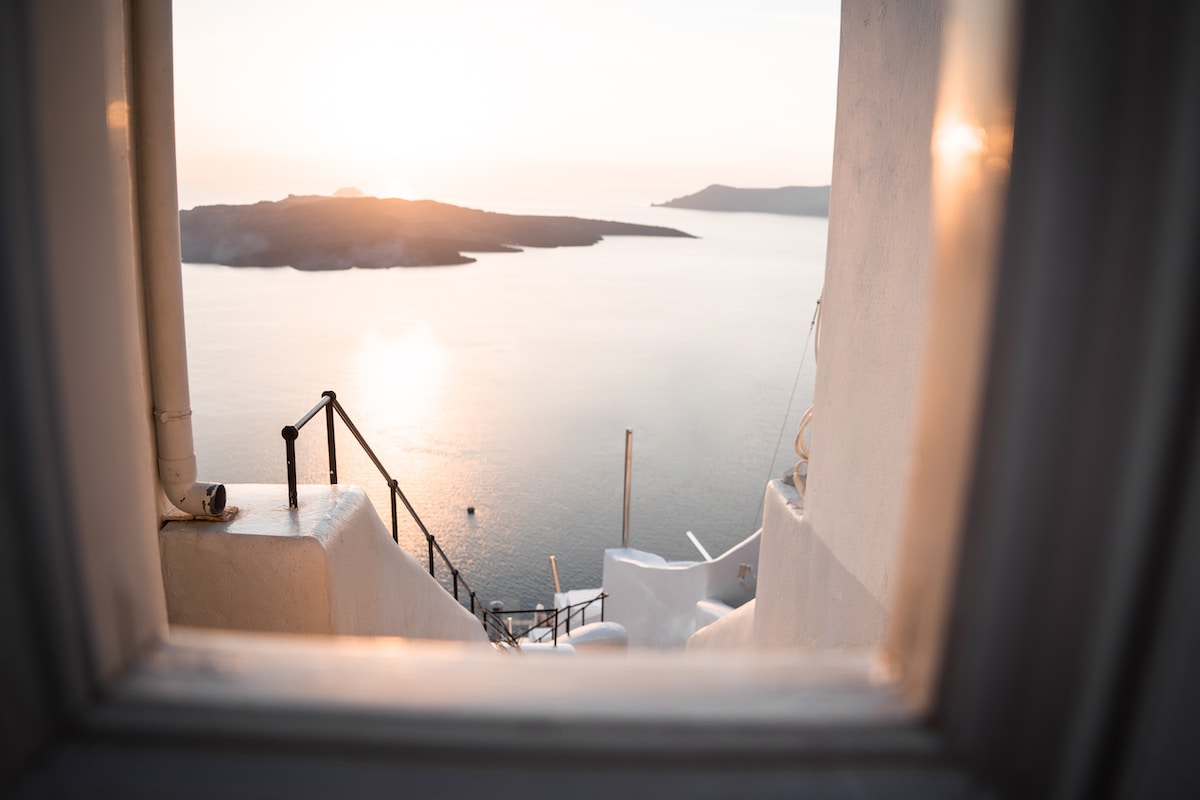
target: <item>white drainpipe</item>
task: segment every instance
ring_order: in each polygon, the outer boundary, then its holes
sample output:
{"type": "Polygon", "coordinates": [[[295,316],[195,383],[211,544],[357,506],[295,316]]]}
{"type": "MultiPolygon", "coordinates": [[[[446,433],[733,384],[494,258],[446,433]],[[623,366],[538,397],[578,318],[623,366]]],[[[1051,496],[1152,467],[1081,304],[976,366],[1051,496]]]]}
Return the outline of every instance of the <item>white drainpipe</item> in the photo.
{"type": "Polygon", "coordinates": [[[192,430],[184,320],[179,217],[175,149],[171,0],[136,0],[131,4],[132,22],[132,117],[137,165],[138,200],[150,370],[160,480],[167,498],[179,509],[193,515],[219,515],[225,508],[226,493],[224,485],[198,483],[192,430]]]}

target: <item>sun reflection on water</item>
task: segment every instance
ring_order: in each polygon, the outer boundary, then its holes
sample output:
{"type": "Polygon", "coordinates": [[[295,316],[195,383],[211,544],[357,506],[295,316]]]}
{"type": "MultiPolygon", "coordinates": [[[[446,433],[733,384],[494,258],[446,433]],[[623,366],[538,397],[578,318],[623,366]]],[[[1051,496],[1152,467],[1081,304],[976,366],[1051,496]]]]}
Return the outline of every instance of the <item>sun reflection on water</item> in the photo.
{"type": "Polygon", "coordinates": [[[419,431],[429,420],[445,387],[448,353],[428,324],[418,324],[397,335],[386,335],[367,330],[358,340],[354,355],[354,405],[362,410],[363,417],[387,422],[388,427],[396,426],[419,431]]]}

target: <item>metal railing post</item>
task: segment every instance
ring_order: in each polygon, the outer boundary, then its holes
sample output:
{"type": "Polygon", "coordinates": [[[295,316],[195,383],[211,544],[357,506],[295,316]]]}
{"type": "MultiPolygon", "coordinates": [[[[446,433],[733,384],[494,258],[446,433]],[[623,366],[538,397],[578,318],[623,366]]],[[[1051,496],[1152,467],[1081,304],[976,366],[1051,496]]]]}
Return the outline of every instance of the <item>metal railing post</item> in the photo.
{"type": "Polygon", "coordinates": [[[295,447],[295,441],[298,436],[298,430],[293,426],[289,425],[282,428],[282,435],[285,441],[289,507],[298,509],[297,479],[295,447]]]}
{"type": "Polygon", "coordinates": [[[554,615],[553,638],[553,646],[557,647],[557,634],[559,623],[559,610],[556,606],[554,615]]]}
{"type": "Polygon", "coordinates": [[[396,496],[397,487],[397,483],[394,478],[389,484],[389,492],[391,503],[391,513],[392,533],[394,541],[398,544],[398,520],[396,496]]]}
{"type": "Polygon", "coordinates": [[[457,569],[452,569],[453,585],[453,594],[455,599],[458,600],[459,598],[459,573],[457,569]]]}
{"type": "Polygon", "coordinates": [[[335,431],[334,421],[335,417],[334,406],[336,402],[336,395],[334,391],[328,390],[321,395],[330,399],[326,406],[327,442],[330,484],[334,485],[338,483],[336,458],[335,431]]]}
{"type": "Polygon", "coordinates": [[[434,541],[432,535],[427,534],[428,559],[429,563],[429,572],[431,577],[435,577],[434,550],[434,541]]]}

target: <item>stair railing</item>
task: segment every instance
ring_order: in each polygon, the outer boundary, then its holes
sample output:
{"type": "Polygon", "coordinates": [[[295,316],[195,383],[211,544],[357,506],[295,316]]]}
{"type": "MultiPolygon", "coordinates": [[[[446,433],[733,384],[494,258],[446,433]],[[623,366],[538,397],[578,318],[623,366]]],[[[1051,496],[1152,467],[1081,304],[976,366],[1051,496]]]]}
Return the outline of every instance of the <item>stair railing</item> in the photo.
{"type": "Polygon", "coordinates": [[[451,594],[461,603],[460,588],[468,595],[470,612],[479,618],[490,640],[519,650],[519,644],[499,615],[485,606],[427,528],[399,486],[397,481],[388,472],[339,402],[334,391],[328,390],[322,393],[321,400],[310,409],[293,425],[285,426],[282,430],[286,454],[289,507],[298,508],[298,494],[295,444],[300,430],[324,408],[325,412],[330,485],[338,483],[334,416],[339,417],[386,481],[391,501],[391,522],[393,539],[398,544],[398,500],[402,503],[426,539],[428,552],[428,567],[430,575],[437,579],[435,568],[435,553],[450,571],[453,587],[451,594]]]}
{"type": "Polygon", "coordinates": [[[544,609],[523,609],[503,612],[512,617],[531,615],[533,621],[516,637],[525,636],[532,643],[543,643],[549,638],[556,647],[560,628],[565,630],[565,635],[570,636],[573,618],[585,623],[587,610],[598,602],[600,610],[600,622],[604,621],[604,603],[609,593],[602,592],[594,597],[568,605],[562,608],[544,609]]]}

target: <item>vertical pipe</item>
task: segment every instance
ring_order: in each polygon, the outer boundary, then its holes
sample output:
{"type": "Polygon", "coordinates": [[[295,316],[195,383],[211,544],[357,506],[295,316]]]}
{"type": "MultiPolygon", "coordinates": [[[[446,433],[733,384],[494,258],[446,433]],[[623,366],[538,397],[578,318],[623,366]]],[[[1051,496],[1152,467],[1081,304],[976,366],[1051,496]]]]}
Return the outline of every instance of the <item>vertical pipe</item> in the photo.
{"type": "Polygon", "coordinates": [[[225,489],[222,484],[197,484],[189,389],[182,285],[181,252],[175,145],[172,34],[172,6],[170,0],[146,0],[132,4],[132,98],[141,261],[146,313],[146,336],[160,481],[168,500],[181,510],[194,515],[219,515],[225,508],[225,489]]]}
{"type": "Polygon", "coordinates": [[[459,598],[459,573],[457,569],[452,569],[453,585],[453,593],[456,600],[460,599],[459,598]]]}
{"type": "Polygon", "coordinates": [[[428,559],[429,567],[429,572],[431,577],[435,577],[434,550],[434,540],[431,534],[427,534],[428,559]]]}
{"type": "Polygon", "coordinates": [[[554,616],[553,635],[553,646],[557,647],[557,636],[559,621],[559,610],[556,605],[554,616]]]}
{"type": "Polygon", "coordinates": [[[334,404],[336,400],[336,395],[333,391],[329,390],[322,393],[324,397],[328,397],[329,401],[326,406],[327,448],[328,452],[330,484],[335,486],[338,482],[337,471],[334,418],[334,404]]]}
{"type": "Polygon", "coordinates": [[[631,481],[632,429],[626,429],[624,489],[622,544],[622,548],[628,548],[629,544],[630,493],[631,481]]]}

